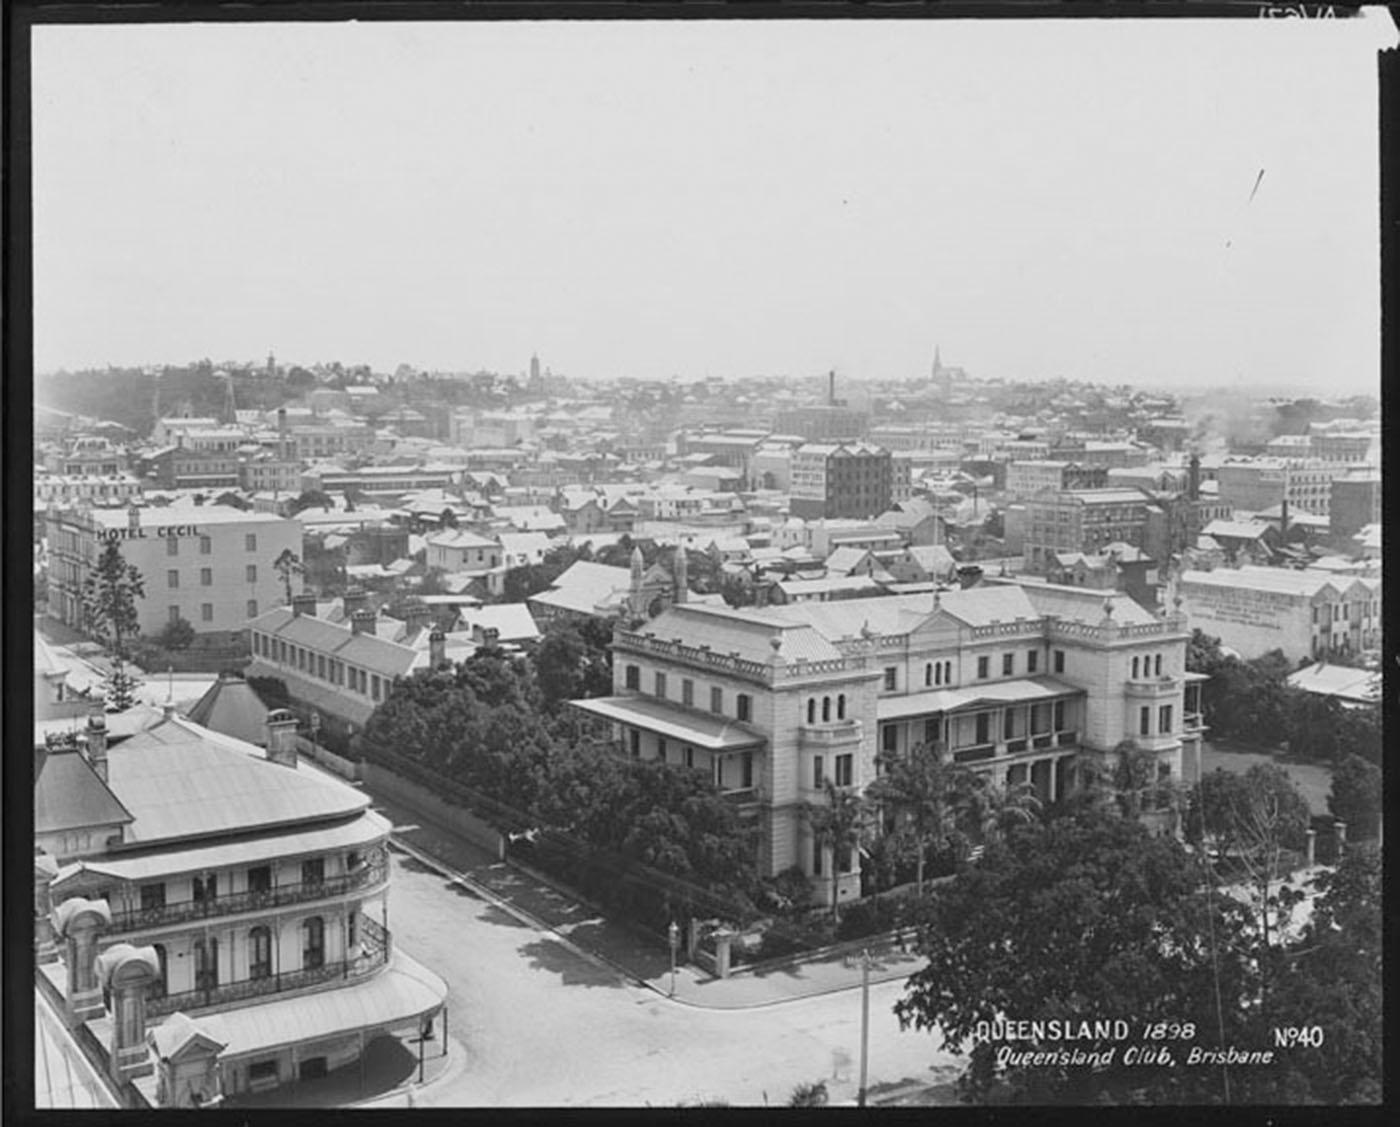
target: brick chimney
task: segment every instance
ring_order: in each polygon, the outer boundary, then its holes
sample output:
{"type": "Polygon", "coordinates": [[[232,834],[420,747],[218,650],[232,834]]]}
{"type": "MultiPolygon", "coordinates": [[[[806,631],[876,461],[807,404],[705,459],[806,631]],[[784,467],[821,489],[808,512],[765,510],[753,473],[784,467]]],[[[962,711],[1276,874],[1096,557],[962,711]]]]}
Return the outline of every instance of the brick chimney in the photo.
{"type": "Polygon", "coordinates": [[[297,765],[296,735],[298,723],[294,714],[284,709],[277,709],[269,712],[266,721],[266,751],[268,760],[295,769],[297,765]]]}
{"type": "Polygon", "coordinates": [[[1198,454],[1193,453],[1189,459],[1188,484],[1188,497],[1192,502],[1200,499],[1200,459],[1198,454]]]}
{"type": "Polygon", "coordinates": [[[347,590],[343,598],[343,607],[345,618],[350,619],[358,611],[366,609],[368,605],[368,594],[364,589],[356,587],[347,590]]]}
{"type": "Polygon", "coordinates": [[[107,783],[109,778],[107,752],[107,731],[104,705],[99,701],[90,710],[87,718],[86,739],[87,757],[94,771],[103,782],[107,783]]]}
{"type": "Polygon", "coordinates": [[[422,630],[426,629],[430,625],[432,617],[432,608],[424,603],[412,603],[407,606],[404,616],[406,633],[411,636],[422,630]]]}
{"type": "Polygon", "coordinates": [[[429,636],[429,662],[431,670],[436,670],[446,663],[446,636],[441,630],[433,630],[429,636]]]}
{"type": "Polygon", "coordinates": [[[357,635],[367,633],[371,635],[376,635],[376,615],[374,611],[367,609],[353,611],[351,618],[351,632],[357,635]]]}
{"type": "Polygon", "coordinates": [[[292,598],[291,608],[295,617],[305,616],[316,617],[316,596],[312,593],[295,594],[292,598]]]}

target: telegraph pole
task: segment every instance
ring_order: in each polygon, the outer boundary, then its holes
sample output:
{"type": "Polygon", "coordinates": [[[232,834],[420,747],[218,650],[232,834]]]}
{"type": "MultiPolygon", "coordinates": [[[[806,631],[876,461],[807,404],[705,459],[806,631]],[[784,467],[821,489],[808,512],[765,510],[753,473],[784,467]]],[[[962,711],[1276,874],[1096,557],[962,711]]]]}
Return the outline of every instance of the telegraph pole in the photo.
{"type": "Polygon", "coordinates": [[[863,949],[861,958],[862,964],[862,1009],[860,1059],[860,1079],[857,1102],[860,1107],[866,1107],[867,1089],[868,1039],[869,1027],[869,977],[871,962],[868,949],[863,949]]]}

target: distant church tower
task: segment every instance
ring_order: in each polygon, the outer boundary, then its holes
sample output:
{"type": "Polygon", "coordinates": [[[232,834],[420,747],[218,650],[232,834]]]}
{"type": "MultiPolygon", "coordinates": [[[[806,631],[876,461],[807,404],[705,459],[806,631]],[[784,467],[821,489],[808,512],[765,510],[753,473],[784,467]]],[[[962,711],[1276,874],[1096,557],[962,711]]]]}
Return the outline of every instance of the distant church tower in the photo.
{"type": "Polygon", "coordinates": [[[633,615],[640,616],[645,615],[646,609],[644,604],[645,596],[643,589],[645,562],[640,546],[634,548],[630,561],[629,607],[633,615]]]}
{"type": "Polygon", "coordinates": [[[942,369],[940,352],[940,348],[936,344],[932,370],[932,376],[934,380],[937,380],[941,373],[942,369]]]}

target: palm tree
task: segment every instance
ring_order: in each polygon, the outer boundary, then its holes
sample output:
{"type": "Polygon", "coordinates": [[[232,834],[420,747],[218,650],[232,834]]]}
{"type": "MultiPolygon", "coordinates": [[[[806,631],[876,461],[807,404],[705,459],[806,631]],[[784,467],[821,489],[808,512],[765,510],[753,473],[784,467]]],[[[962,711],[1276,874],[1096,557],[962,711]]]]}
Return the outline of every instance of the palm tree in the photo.
{"type": "Polygon", "coordinates": [[[838,860],[844,850],[847,855],[859,845],[866,832],[869,816],[869,807],[865,799],[851,788],[839,787],[830,779],[826,779],[824,786],[827,800],[825,804],[804,803],[804,812],[811,826],[813,835],[821,846],[831,851],[832,914],[838,915],[838,901],[840,868],[838,860]]]}
{"type": "Polygon", "coordinates": [[[988,843],[1001,840],[1010,826],[1031,823],[1039,816],[1042,804],[1032,783],[1000,784],[991,773],[977,773],[973,784],[961,797],[961,812],[965,826],[983,841],[988,843]]]}
{"type": "Polygon", "coordinates": [[[904,818],[900,831],[906,835],[916,850],[916,892],[922,896],[927,851],[943,843],[960,839],[962,835],[957,823],[957,809],[962,795],[967,789],[968,768],[950,763],[942,743],[915,746],[908,757],[882,753],[876,760],[885,770],[866,791],[869,798],[894,808],[904,818]]]}
{"type": "Polygon", "coordinates": [[[299,556],[289,548],[282,551],[273,564],[274,569],[283,580],[287,606],[291,606],[293,598],[292,579],[293,575],[300,575],[304,573],[304,566],[299,556]]]}

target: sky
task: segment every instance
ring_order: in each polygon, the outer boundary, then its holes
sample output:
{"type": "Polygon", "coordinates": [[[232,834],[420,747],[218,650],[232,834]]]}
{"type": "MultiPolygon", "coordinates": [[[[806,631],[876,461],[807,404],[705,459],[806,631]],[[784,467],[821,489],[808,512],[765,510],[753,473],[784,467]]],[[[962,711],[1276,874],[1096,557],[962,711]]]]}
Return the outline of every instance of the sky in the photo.
{"type": "Polygon", "coordinates": [[[554,371],[585,379],[808,376],[834,369],[845,379],[903,379],[927,374],[934,354],[978,377],[1075,379],[1166,388],[1271,386],[1373,394],[1380,387],[1376,52],[1397,40],[1383,8],[1355,20],[776,21],[224,24],[36,27],[33,40],[35,370],[248,359],[442,370],[522,372],[535,352],[554,371]]]}

